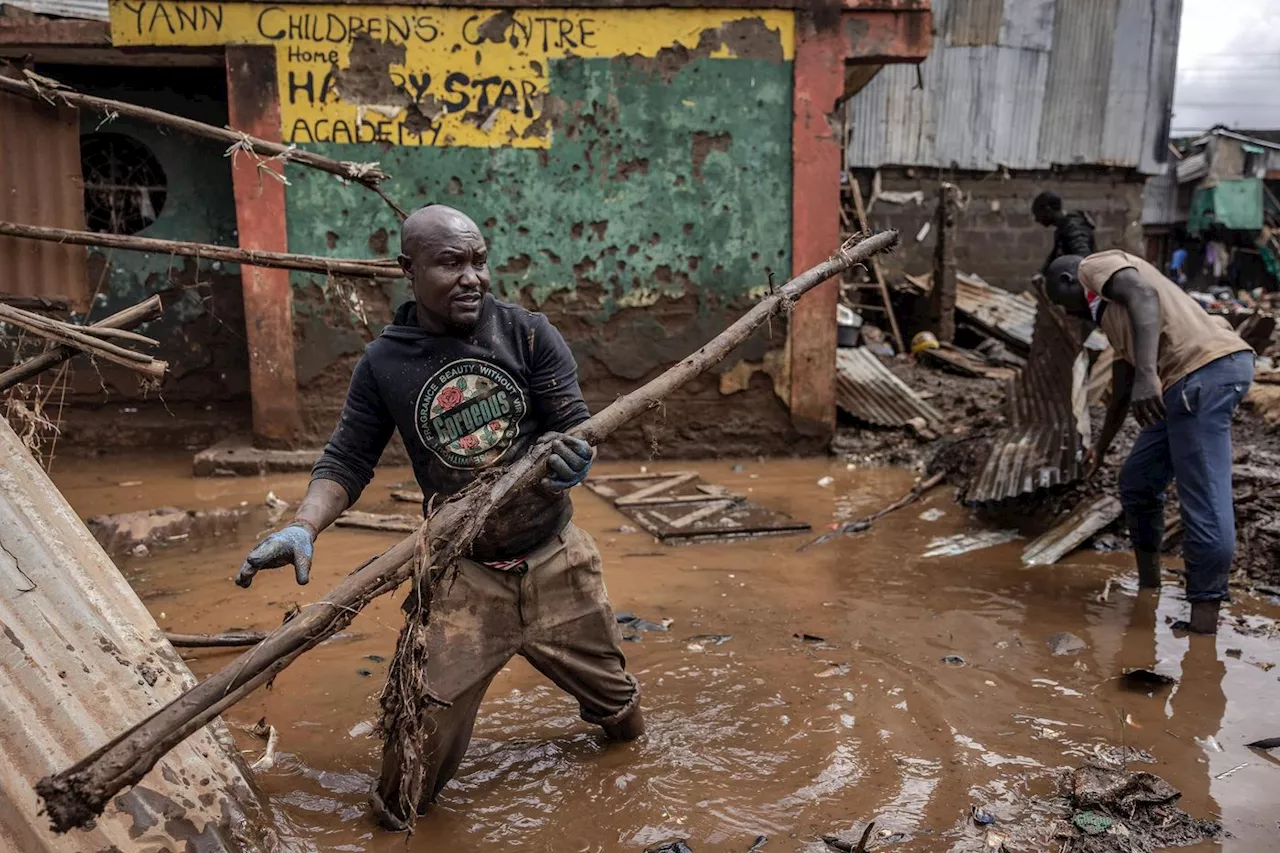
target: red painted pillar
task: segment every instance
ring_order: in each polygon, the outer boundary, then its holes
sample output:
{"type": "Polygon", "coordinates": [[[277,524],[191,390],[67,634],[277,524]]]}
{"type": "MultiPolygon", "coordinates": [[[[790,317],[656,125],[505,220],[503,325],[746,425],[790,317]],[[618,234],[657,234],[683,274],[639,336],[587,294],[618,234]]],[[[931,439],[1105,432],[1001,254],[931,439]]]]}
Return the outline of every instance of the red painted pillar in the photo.
{"type": "MultiPolygon", "coordinates": [[[[294,347],[291,284],[288,270],[241,266],[250,372],[254,444],[265,447],[287,445],[295,441],[300,431],[294,347]]],[[[274,47],[230,46],[225,47],[230,126],[254,136],[273,141],[282,139],[274,47]]],[[[284,183],[262,173],[259,161],[250,154],[236,153],[232,169],[240,247],[245,249],[287,251],[284,183]]],[[[283,166],[275,161],[269,167],[281,172],[283,166]]]]}
{"type": "MultiPolygon", "coordinates": [[[[839,223],[841,148],[840,124],[833,112],[843,89],[847,42],[837,24],[819,30],[811,14],[797,9],[793,96],[793,160],[792,247],[793,269],[796,274],[821,262],[839,247],[839,223]]],[[[798,301],[790,317],[790,408],[793,425],[804,434],[827,436],[834,432],[836,413],[836,307],[838,300],[838,281],[832,279],[809,292],[798,301]]]]}

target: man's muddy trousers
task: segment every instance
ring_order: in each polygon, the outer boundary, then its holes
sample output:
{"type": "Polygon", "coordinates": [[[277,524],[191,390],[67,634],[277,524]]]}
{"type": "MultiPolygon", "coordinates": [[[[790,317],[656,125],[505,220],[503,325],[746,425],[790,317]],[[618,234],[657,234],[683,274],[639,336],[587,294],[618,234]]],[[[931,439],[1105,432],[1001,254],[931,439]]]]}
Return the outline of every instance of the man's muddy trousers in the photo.
{"type": "MultiPolygon", "coordinates": [[[[639,732],[639,686],[626,671],[619,630],[605,591],[600,555],[592,538],[571,523],[514,569],[495,569],[464,558],[452,583],[446,578],[438,585],[428,625],[427,681],[432,697],[451,704],[432,712],[426,728],[432,731],[424,748],[422,799],[417,808],[421,814],[456,773],[468,746],[481,700],[493,678],[517,653],[579,702],[581,719],[603,727],[607,736],[623,740],[639,732]]],[[[404,816],[394,813],[402,776],[394,734],[384,747],[381,776],[373,803],[375,817],[387,828],[396,828],[404,816]]]]}

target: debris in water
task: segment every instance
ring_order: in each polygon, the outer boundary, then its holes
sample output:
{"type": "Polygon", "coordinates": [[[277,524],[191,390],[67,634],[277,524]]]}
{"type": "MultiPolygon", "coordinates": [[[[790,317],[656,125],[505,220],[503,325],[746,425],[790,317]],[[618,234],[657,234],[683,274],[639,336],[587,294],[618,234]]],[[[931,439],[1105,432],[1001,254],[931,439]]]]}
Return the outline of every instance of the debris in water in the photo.
{"type": "Polygon", "coordinates": [[[821,838],[826,845],[842,853],[865,853],[868,842],[875,826],[875,822],[871,821],[864,829],[858,842],[853,843],[834,835],[825,835],[821,838]]]}
{"type": "Polygon", "coordinates": [[[370,654],[365,656],[365,659],[369,660],[375,663],[382,663],[385,661],[385,657],[381,655],[375,654],[370,654]]]}
{"type": "Polygon", "coordinates": [[[746,852],[747,853],[755,853],[763,848],[767,843],[768,837],[764,835],[758,835],[746,852]]]}
{"type": "Polygon", "coordinates": [[[1242,649],[1234,648],[1230,648],[1225,650],[1225,655],[1232,658],[1236,659],[1240,659],[1242,656],[1242,649]]]}
{"type": "Polygon", "coordinates": [[[1121,685],[1128,689],[1148,692],[1154,688],[1168,686],[1176,683],[1177,679],[1170,676],[1158,673],[1148,669],[1140,668],[1134,668],[1124,671],[1120,678],[1121,685]]]}
{"type": "Polygon", "coordinates": [[[1194,738],[1195,742],[1207,750],[1216,753],[1221,753],[1225,751],[1214,736],[1210,735],[1202,739],[1198,737],[1194,738]]]}
{"type": "Polygon", "coordinates": [[[1019,538],[1016,531],[996,531],[986,531],[972,535],[960,534],[948,537],[935,538],[931,540],[923,557],[956,556],[1010,542],[1019,538]]]}
{"type": "Polygon", "coordinates": [[[274,491],[269,491],[264,501],[264,505],[271,509],[282,510],[289,506],[288,502],[276,496],[274,491]]]}
{"type": "Polygon", "coordinates": [[[630,525],[623,524],[616,527],[616,532],[620,534],[634,534],[640,532],[638,528],[630,525]]]}
{"type": "Polygon", "coordinates": [[[1215,780],[1221,780],[1250,765],[1248,761],[1235,766],[1224,772],[1215,775],[1215,780]]]}
{"type": "Polygon", "coordinates": [[[972,806],[972,816],[975,823],[979,825],[990,825],[996,823],[996,818],[989,812],[977,806],[972,806]]]}
{"type": "Polygon", "coordinates": [[[372,671],[366,668],[357,669],[357,674],[362,677],[369,677],[373,675],[372,671]]]}
{"type": "Polygon", "coordinates": [[[1112,827],[1113,823],[1112,819],[1103,814],[1093,811],[1082,811],[1072,816],[1072,823],[1087,835],[1095,835],[1105,832],[1112,827]]]}
{"type": "Polygon", "coordinates": [[[358,738],[367,736],[373,733],[376,729],[376,723],[372,720],[367,720],[359,722],[349,730],[349,737],[354,738],[358,738]]]}
{"type": "Polygon", "coordinates": [[[127,481],[118,482],[118,486],[124,488],[129,488],[139,486],[143,484],[143,481],[139,480],[131,480],[127,481]]]}
{"type": "Polygon", "coordinates": [[[1268,750],[1280,747],[1280,737],[1261,739],[1245,745],[1249,748],[1268,750]]]}
{"type": "Polygon", "coordinates": [[[830,486],[834,483],[834,478],[831,476],[824,476],[817,481],[817,484],[819,487],[826,488],[830,486]]]}
{"type": "Polygon", "coordinates": [[[693,849],[688,846],[686,839],[676,839],[646,848],[644,853],[693,853],[693,849]]]}
{"type": "Polygon", "coordinates": [[[919,514],[919,518],[926,521],[935,521],[946,515],[945,511],[938,508],[931,508],[919,514]]]}
{"type": "Polygon", "coordinates": [[[134,546],[130,552],[133,557],[145,557],[149,555],[149,550],[146,545],[141,543],[134,546]]]}
{"type": "MultiPolygon", "coordinates": [[[[275,760],[275,755],[278,739],[278,730],[273,726],[266,726],[266,733],[267,743],[263,755],[250,765],[252,770],[265,773],[273,768],[275,760]]],[[[265,724],[265,717],[255,728],[255,733],[265,724]]]]}
{"type": "Polygon", "coordinates": [[[820,636],[802,632],[792,634],[795,638],[805,642],[825,642],[827,638],[820,636]]]}
{"type": "Polygon", "coordinates": [[[966,662],[965,658],[956,654],[949,654],[940,659],[943,664],[955,666],[964,666],[966,662]]]}
{"type": "Polygon", "coordinates": [[[850,671],[849,663],[845,662],[832,665],[828,668],[816,674],[817,678],[826,678],[844,675],[850,671]]]}
{"type": "Polygon", "coordinates": [[[674,619],[664,619],[659,622],[655,622],[642,618],[631,612],[623,611],[615,613],[615,618],[621,629],[623,639],[627,641],[638,642],[642,639],[639,633],[644,631],[667,632],[674,619]]]}
{"type": "Polygon", "coordinates": [[[723,644],[732,639],[732,635],[726,635],[704,634],[689,638],[686,648],[690,651],[700,652],[705,650],[706,647],[711,645],[718,646],[723,644]]]}
{"type": "Polygon", "coordinates": [[[1052,653],[1056,656],[1071,654],[1087,649],[1087,643],[1076,635],[1068,632],[1059,632],[1050,636],[1046,642],[1052,653]]]}

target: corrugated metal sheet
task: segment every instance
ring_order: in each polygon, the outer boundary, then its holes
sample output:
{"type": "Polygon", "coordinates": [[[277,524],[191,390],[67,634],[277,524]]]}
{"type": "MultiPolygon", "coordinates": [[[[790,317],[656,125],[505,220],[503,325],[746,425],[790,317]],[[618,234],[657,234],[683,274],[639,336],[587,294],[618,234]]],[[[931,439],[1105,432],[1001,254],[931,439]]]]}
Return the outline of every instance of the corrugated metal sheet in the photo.
{"type": "Polygon", "coordinates": [[[992,335],[1024,350],[1031,349],[1037,314],[1037,303],[1026,296],[1015,294],[990,285],[977,276],[959,273],[957,277],[956,307],[975,325],[992,335]]]}
{"type": "Polygon", "coordinates": [[[53,835],[34,792],[35,782],[89,754],[132,722],[141,721],[196,681],[166,640],[142,603],[6,422],[0,421],[0,559],[0,740],[0,850],[29,852],[102,850],[137,851],[261,851],[259,806],[226,729],[220,722],[197,732],[165,756],[139,785],[118,797],[90,830],[53,835]]]}
{"type": "Polygon", "coordinates": [[[913,418],[924,418],[928,424],[938,424],[943,419],[937,410],[922,399],[908,386],[886,368],[876,356],[864,347],[852,348],[839,348],[837,356],[837,398],[839,407],[855,417],[872,424],[889,427],[905,426],[913,418]]]}
{"type": "MultiPolygon", "coordinates": [[[[1042,124],[1039,129],[1039,154],[1050,164],[1102,163],[1102,145],[1118,4],[1118,0],[1072,0],[1058,5],[1054,25],[1054,37],[1042,124]]],[[[1126,50],[1147,52],[1147,47],[1135,43],[1127,46],[1126,50]]]]}
{"type": "Polygon", "coordinates": [[[5,0],[6,4],[22,8],[45,15],[60,17],[105,21],[109,20],[109,16],[107,0],[5,0]]]}
{"type": "Polygon", "coordinates": [[[945,23],[929,58],[918,67],[923,88],[918,88],[917,67],[889,66],[848,102],[850,135],[847,161],[853,166],[913,165],[988,170],[999,168],[1039,169],[1061,164],[1108,164],[1141,168],[1148,173],[1160,172],[1166,154],[1168,110],[1172,95],[1181,0],[1157,3],[1146,0],[1022,0],[1000,4],[1003,14],[996,43],[983,42],[988,12],[999,4],[969,0],[935,0],[934,20],[945,23]]]}
{"type": "Polygon", "coordinates": [[[1188,216],[1188,211],[1191,188],[1180,186],[1176,173],[1171,169],[1162,174],[1149,177],[1145,183],[1142,225],[1169,225],[1186,222],[1188,216]]]}
{"type": "MultiPolygon", "coordinates": [[[[0,92],[0,188],[0,219],[19,223],[77,229],[84,229],[83,198],[79,141],[80,133],[78,113],[74,108],[57,107],[0,92]]],[[[0,294],[64,299],[79,311],[88,308],[87,253],[83,247],[0,236],[0,294]]]]}
{"type": "Polygon", "coordinates": [[[1078,479],[1082,472],[1083,446],[1088,437],[1087,403],[1087,356],[1081,351],[1084,335],[1080,324],[1052,306],[1045,297],[1039,295],[1032,349],[1025,369],[1009,384],[1006,404],[1009,426],[993,439],[991,454],[965,491],[964,502],[974,504],[998,502],[1078,479]]]}
{"type": "Polygon", "coordinates": [[[1081,502],[1067,518],[1026,546],[1021,558],[1024,565],[1052,565],[1120,517],[1122,509],[1119,499],[1111,495],[1103,494],[1081,502]]]}

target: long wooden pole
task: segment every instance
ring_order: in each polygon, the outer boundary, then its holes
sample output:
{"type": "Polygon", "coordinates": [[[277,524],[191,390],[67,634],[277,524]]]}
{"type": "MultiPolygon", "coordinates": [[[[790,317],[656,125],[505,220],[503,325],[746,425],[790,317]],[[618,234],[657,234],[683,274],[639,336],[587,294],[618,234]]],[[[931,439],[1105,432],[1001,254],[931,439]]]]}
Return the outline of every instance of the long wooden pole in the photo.
{"type": "Polygon", "coordinates": [[[375,164],[335,160],[309,151],[254,137],[233,129],[219,127],[162,111],[125,102],[80,93],[52,79],[22,69],[22,79],[17,79],[0,75],[0,91],[48,103],[62,102],[72,106],[95,110],[107,116],[125,116],[173,128],[192,135],[215,140],[252,155],[296,163],[352,181],[377,191],[380,183],[390,177],[375,164]]]}
{"type": "Polygon", "coordinates": [[[84,231],[0,221],[0,235],[53,242],[199,258],[256,266],[359,277],[384,278],[402,278],[405,274],[395,262],[366,261],[335,259],[309,255],[251,250],[193,242],[84,231]]]}
{"type": "MultiPolygon", "coordinates": [[[[54,366],[71,358],[79,352],[75,347],[61,346],[40,354],[12,367],[0,375],[0,391],[6,390],[14,385],[27,380],[54,366]]],[[[159,317],[163,311],[160,296],[154,295],[148,299],[101,320],[85,329],[126,329],[159,317]]]]}
{"type": "MultiPolygon", "coordinates": [[[[347,625],[370,600],[393,590],[413,575],[412,563],[420,538],[427,541],[434,565],[446,565],[467,552],[492,511],[521,489],[531,486],[543,475],[551,444],[538,443],[529,453],[493,476],[478,479],[439,506],[416,532],[351,573],[336,587],[227,666],[68,769],[39,781],[36,787],[57,832],[89,824],[117,793],[140,780],[170,749],[284,669],[298,657],[347,625]]],[[[897,232],[885,232],[855,243],[852,239],[832,257],[796,277],[756,305],[721,334],[647,384],[622,397],[572,431],[594,445],[655,406],[698,375],[721,361],[772,315],[787,309],[806,291],[877,253],[891,249],[898,241],[897,232]]]]}

